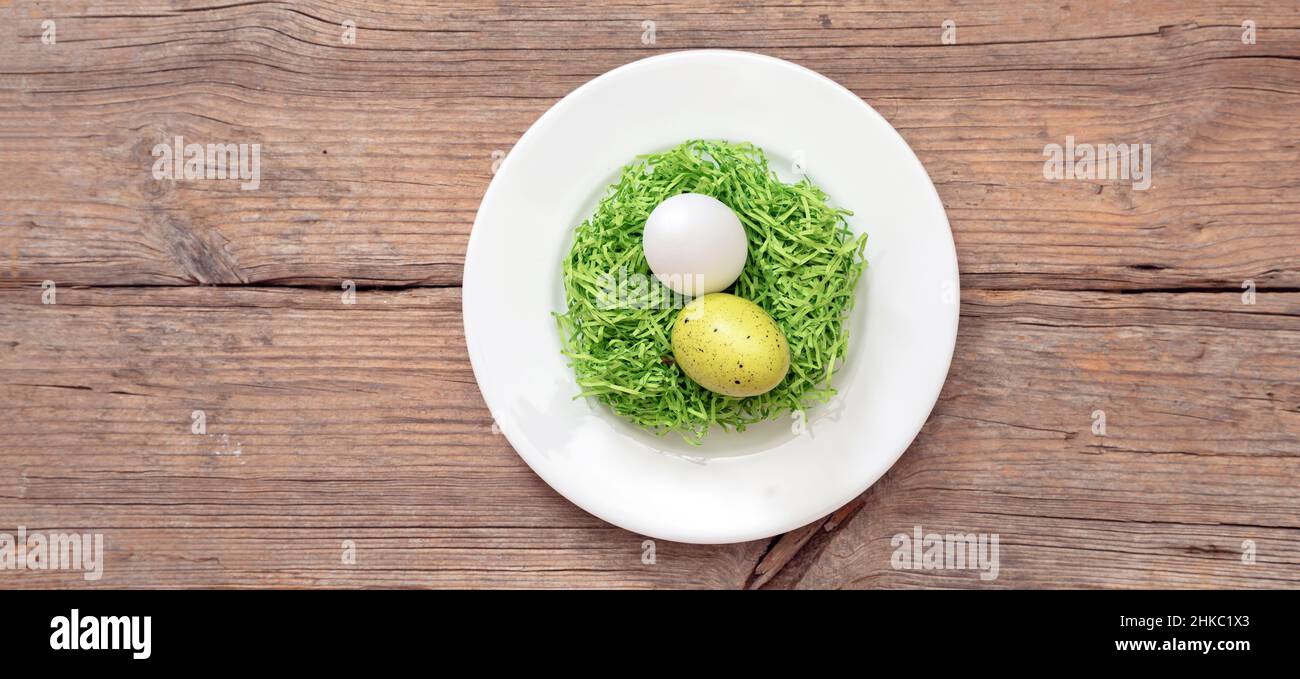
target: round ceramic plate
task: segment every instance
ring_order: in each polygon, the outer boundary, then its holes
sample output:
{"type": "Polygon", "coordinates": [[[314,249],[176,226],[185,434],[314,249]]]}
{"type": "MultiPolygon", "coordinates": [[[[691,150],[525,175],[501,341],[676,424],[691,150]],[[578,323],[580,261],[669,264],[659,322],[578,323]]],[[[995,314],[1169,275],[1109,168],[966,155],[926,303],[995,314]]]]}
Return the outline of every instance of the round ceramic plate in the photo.
{"type": "Polygon", "coordinates": [[[727,543],[768,537],[814,521],[859,495],[891,467],[923,426],[945,382],[958,326],[958,272],[954,243],[940,199],[920,162],[892,126],[853,93],[827,78],[793,63],[746,52],[706,50],[671,53],[631,63],[594,79],[559,101],[525,133],[501,164],[480,205],[466,254],[462,303],[468,352],[483,396],[502,432],[530,467],[559,493],[595,516],[639,534],[684,543],[727,543]],[[869,234],[866,272],[858,288],[846,361],[831,383],[840,393],[831,403],[736,432],[711,431],[701,447],[687,444],[676,433],[658,437],[627,423],[599,403],[574,398],[579,389],[563,355],[553,313],[565,309],[560,269],[575,227],[589,216],[622,167],[641,155],[700,138],[751,142],[764,149],[773,168],[787,182],[802,172],[828,193],[831,204],[852,210],[851,229],[869,234]]]}

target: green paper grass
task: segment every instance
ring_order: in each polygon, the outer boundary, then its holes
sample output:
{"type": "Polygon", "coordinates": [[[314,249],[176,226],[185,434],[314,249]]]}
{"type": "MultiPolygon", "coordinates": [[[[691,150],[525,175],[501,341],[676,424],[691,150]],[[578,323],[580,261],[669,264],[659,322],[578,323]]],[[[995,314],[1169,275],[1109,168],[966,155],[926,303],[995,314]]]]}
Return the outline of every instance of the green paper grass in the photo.
{"type": "Polygon", "coordinates": [[[562,264],[567,310],[556,315],[563,346],[583,396],[596,399],[624,418],[660,436],[674,430],[696,445],[713,425],[744,431],[746,426],[827,401],[836,392],[829,384],[845,355],[849,335],[845,325],[864,266],[865,235],[853,236],[844,218],[852,213],[826,205],[827,195],[806,178],[795,184],[783,184],[769,168],[762,150],[748,143],[688,141],[670,151],[641,157],[626,168],[590,218],[577,227],[572,248],[562,264]],[[751,300],[770,313],[786,334],[791,354],[790,372],[776,388],[759,396],[737,399],[710,392],[692,381],[673,363],[670,331],[681,304],[669,305],[675,295],[652,276],[642,249],[642,231],[651,211],[667,197],[690,192],[713,196],[731,208],[739,217],[748,235],[748,259],[739,279],[727,292],[751,300]],[[611,283],[639,282],[611,295],[611,283]]]}

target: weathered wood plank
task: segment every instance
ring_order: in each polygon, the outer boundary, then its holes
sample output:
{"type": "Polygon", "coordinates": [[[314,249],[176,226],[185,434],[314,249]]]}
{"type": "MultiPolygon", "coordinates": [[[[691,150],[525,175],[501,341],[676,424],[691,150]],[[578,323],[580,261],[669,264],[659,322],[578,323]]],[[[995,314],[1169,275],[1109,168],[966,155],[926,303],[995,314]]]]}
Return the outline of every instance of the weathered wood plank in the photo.
{"type": "Polygon", "coordinates": [[[1248,3],[1228,9],[1208,1],[1143,3],[1139,11],[1106,5],[1051,7],[989,1],[928,10],[900,1],[850,9],[829,4],[713,6],[674,2],[651,10],[628,5],[559,4],[530,9],[492,4],[415,7],[326,3],[74,3],[50,8],[20,2],[4,9],[0,57],[0,249],[7,259],[0,281],[101,285],[223,283],[457,285],[473,213],[490,177],[494,151],[504,151],[556,99],[602,71],[657,52],[706,46],[751,49],[795,60],[842,82],[880,110],[916,150],[938,185],[957,236],[966,286],[993,288],[1236,288],[1248,279],[1265,288],[1300,288],[1299,163],[1300,10],[1292,3],[1248,3]],[[177,135],[199,143],[262,143],[262,184],[248,192],[229,181],[161,182],[151,178],[151,149],[177,135]],[[1042,177],[1043,147],[1071,136],[1088,143],[1150,143],[1155,176],[1148,192],[1117,181],[1047,181],[1042,177]],[[58,43],[42,45],[40,20],[55,18],[58,43]],[[940,45],[940,22],[957,22],[957,44],[940,45]],[[1241,43],[1243,19],[1257,22],[1257,44],[1241,43]],[[356,44],[344,44],[342,21],[358,23],[356,44]],[[655,44],[641,43],[645,19],[656,21],[655,44]]]}
{"type": "MultiPolygon", "coordinates": [[[[103,585],[650,586],[744,586],[768,542],[713,548],[658,543],[655,565],[641,564],[641,538],[606,525],[566,503],[536,478],[492,429],[464,354],[457,290],[361,291],[351,306],[336,293],[286,288],[174,288],[60,289],[54,306],[41,305],[39,289],[0,291],[0,388],[6,423],[0,432],[0,517],[34,528],[103,529],[113,551],[103,585]],[[355,540],[360,557],[354,569],[339,564],[342,540],[355,540]],[[192,411],[206,412],[206,433],[192,434],[192,411]]],[[[1003,536],[1001,586],[1189,585],[1264,586],[1298,583],[1300,520],[1300,376],[1293,368],[1300,337],[1300,294],[1262,294],[1248,307],[1234,294],[1140,294],[972,291],[964,301],[961,335],[948,386],[920,440],[868,495],[866,506],[828,541],[814,537],[821,559],[805,567],[802,585],[963,586],[978,583],[970,574],[898,572],[889,569],[889,537],[917,525],[938,530],[998,532],[1003,536]],[[1259,543],[1259,563],[1248,568],[1232,560],[1243,539],[1259,543]],[[1106,436],[1092,435],[1093,411],[1106,411],[1106,436]]],[[[75,575],[24,575],[21,585],[74,584],[75,575]]]]}
{"type": "Polygon", "coordinates": [[[818,538],[771,586],[817,587],[1296,587],[1300,582],[1300,375],[1295,366],[1300,340],[1300,294],[1266,295],[1247,307],[1237,294],[1115,294],[975,291],[963,301],[962,326],[952,370],[936,412],[907,454],[865,497],[865,506],[840,530],[818,538]],[[890,563],[894,534],[912,534],[916,525],[931,533],[999,533],[1001,569],[997,579],[986,583],[970,570],[895,570],[890,563]],[[1255,542],[1255,564],[1242,563],[1244,541],[1255,542]],[[1105,435],[1094,434],[1097,410],[1105,412],[1105,435]]]}
{"type": "MultiPolygon", "coordinates": [[[[340,294],[303,289],[189,288],[59,289],[54,305],[41,305],[39,289],[0,292],[0,409],[0,529],[103,531],[109,560],[99,586],[653,586],[742,587],[766,543],[716,547],[656,543],[654,564],[643,564],[643,538],[602,523],[565,501],[533,474],[496,432],[479,395],[465,354],[458,290],[358,291],[355,305],[343,305],[340,294]],[[356,544],[356,565],[342,565],[344,540],[356,544]],[[206,431],[193,433],[195,410],[204,411],[206,431]]],[[[83,585],[77,573],[7,573],[4,586],[83,585]]]]}

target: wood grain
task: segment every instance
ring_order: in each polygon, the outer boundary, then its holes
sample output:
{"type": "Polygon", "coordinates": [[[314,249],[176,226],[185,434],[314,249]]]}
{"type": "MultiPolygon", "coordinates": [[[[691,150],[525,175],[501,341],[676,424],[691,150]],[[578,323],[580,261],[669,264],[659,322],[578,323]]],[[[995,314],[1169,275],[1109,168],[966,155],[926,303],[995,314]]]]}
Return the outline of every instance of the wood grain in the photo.
{"type": "MultiPolygon", "coordinates": [[[[536,478],[497,432],[477,390],[463,344],[458,289],[359,292],[353,305],[344,304],[340,293],[279,288],[180,288],[66,289],[49,305],[41,305],[40,290],[0,292],[1,399],[6,409],[0,465],[0,516],[31,529],[101,530],[110,549],[101,586],[449,586],[652,586],[739,587],[762,552],[759,543],[718,548],[658,543],[652,564],[643,563],[643,538],[609,526],[569,504],[536,478]],[[356,544],[357,564],[342,565],[345,539],[356,544]],[[203,411],[207,429],[194,434],[194,411],[203,411]]],[[[80,574],[34,572],[17,575],[24,585],[76,584],[80,574]]]]}
{"type": "MultiPolygon", "coordinates": [[[[1300,585],[1300,147],[1300,6],[1290,2],[1011,3],[732,3],[598,4],[292,2],[0,2],[0,456],[0,529],[103,529],[110,549],[102,586],[877,587],[1295,587],[1300,585]],[[747,49],[793,60],[843,83],[877,109],[909,142],[933,178],[952,224],[962,271],[962,326],[949,381],[927,427],[894,469],[854,504],[784,538],[725,547],[654,544],[585,515],[539,481],[492,428],[464,354],[458,287],[471,222],[496,160],[556,100],[599,73],[653,53],[704,47],[747,49]],[[247,192],[232,181],[155,181],[151,148],[178,135],[197,143],[261,143],[261,187],[247,192]],[[893,570],[891,536],[914,529],[1001,535],[1000,577],[982,582],[974,572],[893,570]],[[1121,181],[1044,179],[1042,148],[1070,136],[1083,143],[1151,143],[1154,180],[1146,192],[1121,181]],[[358,283],[356,305],[342,303],[340,281],[358,283]],[[57,304],[41,304],[41,282],[57,283],[57,304]],[[957,44],[940,43],[942,21],[956,22],[957,44]],[[191,433],[193,410],[206,413],[206,433],[191,433]],[[1091,432],[1096,410],[1107,413],[1106,435],[1091,432]],[[1256,542],[1256,563],[1241,562],[1243,541],[1256,542]],[[1244,20],[1257,24],[1256,44],[1241,41],[1244,20]],[[42,43],[44,19],[57,25],[55,44],[42,43]],[[655,21],[655,44],[643,43],[643,20],[655,21]],[[1255,305],[1241,301],[1246,280],[1258,287],[1255,305]],[[346,540],[356,545],[356,564],[340,561],[346,540]],[[345,20],[357,23],[355,44],[342,40],[345,20]]],[[[6,573],[0,587],[85,586],[76,573],[6,573]]]]}
{"type": "Polygon", "coordinates": [[[1300,9],[1293,3],[1250,3],[1228,13],[1213,2],[1047,8],[999,1],[924,10],[904,1],[851,10],[830,5],[711,7],[686,2],[655,7],[555,5],[534,9],[492,5],[420,8],[358,3],[75,3],[47,9],[15,2],[0,50],[6,91],[0,114],[4,137],[1,241],[17,252],[15,279],[99,285],[220,283],[456,285],[475,207],[490,177],[494,151],[504,151],[555,99],[612,67],[662,51],[701,47],[750,48],[800,62],[845,84],[877,108],[901,132],[934,177],[953,223],[968,287],[1097,289],[1237,286],[1300,287],[1300,240],[1296,239],[1300,81],[1300,9]],[[261,143],[263,183],[258,191],[240,191],[234,182],[159,182],[150,175],[152,147],[177,135],[192,141],[261,143]],[[1150,143],[1154,153],[1153,191],[1107,181],[1052,182],[1042,178],[1043,147],[1069,136],[1091,143],[1150,143]],[[40,19],[56,20],[58,43],[42,45],[40,19]],[[957,45],[940,45],[940,23],[957,22],[957,45]],[[1258,24],[1258,43],[1241,44],[1243,16],[1258,24]],[[355,45],[343,44],[341,23],[350,18],[359,26],[355,45]],[[657,21],[655,45],[641,44],[644,19],[657,21]]]}
{"type": "Polygon", "coordinates": [[[1300,371],[1296,371],[1296,347],[1300,346],[1300,293],[1278,294],[1244,306],[1238,294],[1116,294],[1042,291],[972,291],[963,302],[960,335],[950,376],[930,421],[904,458],[866,494],[864,507],[842,528],[821,538],[775,585],[818,587],[1004,586],[1009,587],[1297,587],[1300,573],[1300,371]],[[916,525],[928,532],[1000,534],[1002,570],[994,583],[979,581],[976,571],[896,570],[890,564],[894,534],[912,534],[916,525]],[[1244,541],[1256,543],[1255,564],[1242,562],[1244,541]],[[1097,410],[1105,412],[1105,434],[1093,433],[1097,410]]]}
{"type": "MultiPolygon", "coordinates": [[[[785,543],[806,543],[819,524],[785,541],[759,566],[764,542],[718,548],[657,544],[655,565],[641,564],[641,538],[604,525],[568,504],[532,475],[498,434],[477,394],[461,337],[457,289],[361,292],[351,306],[338,293],[274,288],[181,288],[69,289],[44,306],[39,291],[0,292],[0,342],[6,410],[0,509],[31,526],[100,528],[114,547],[104,585],[618,585],[741,586],[753,569],[768,579],[785,543]],[[342,540],[354,540],[362,557],[356,570],[339,566],[342,540]],[[191,429],[193,410],[205,411],[208,431],[198,436],[191,429]]],[[[1299,581],[1300,375],[1292,369],[1300,339],[1300,293],[1262,295],[1248,307],[1234,294],[1142,294],[976,291],[967,294],[953,372],[930,424],[898,466],[870,492],[866,508],[825,546],[833,556],[841,540],[853,545],[846,565],[812,568],[800,585],[933,583],[933,575],[892,572],[880,546],[915,523],[940,529],[998,533],[1005,538],[1000,584],[1016,586],[1110,584],[1296,585],[1299,581]],[[1260,561],[1249,569],[1235,559],[1244,538],[1259,542],[1260,561]],[[1108,413],[1104,437],[1090,431],[1097,408],[1108,413]]]]}

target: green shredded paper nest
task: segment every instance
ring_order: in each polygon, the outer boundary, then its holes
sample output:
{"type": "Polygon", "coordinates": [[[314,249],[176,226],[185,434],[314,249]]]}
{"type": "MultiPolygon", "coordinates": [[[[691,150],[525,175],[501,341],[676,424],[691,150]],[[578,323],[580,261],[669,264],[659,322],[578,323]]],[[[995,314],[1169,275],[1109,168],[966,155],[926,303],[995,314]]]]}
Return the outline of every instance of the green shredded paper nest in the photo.
{"type": "Polygon", "coordinates": [[[826,194],[806,178],[792,185],[781,182],[769,168],[762,150],[748,143],[693,140],[661,153],[641,157],[627,166],[589,219],[577,227],[572,248],[562,264],[567,310],[556,315],[563,346],[584,397],[594,398],[627,420],[659,435],[678,431],[688,443],[699,443],[713,424],[742,431],[751,424],[828,401],[835,392],[829,382],[845,356],[848,339],[846,321],[853,304],[856,285],[864,270],[866,235],[854,236],[845,221],[850,212],[828,206],[826,194]],[[731,208],[741,220],[748,236],[748,258],[740,277],[728,292],[756,303],[774,318],[788,339],[791,364],[785,379],[768,393],[746,398],[727,397],[707,390],[688,378],[673,361],[670,331],[681,305],[661,303],[674,295],[652,276],[642,248],[643,228],[652,210],[668,197],[687,192],[712,196],[731,208]],[[644,284],[620,288],[616,304],[611,304],[610,279],[644,284]]]}

